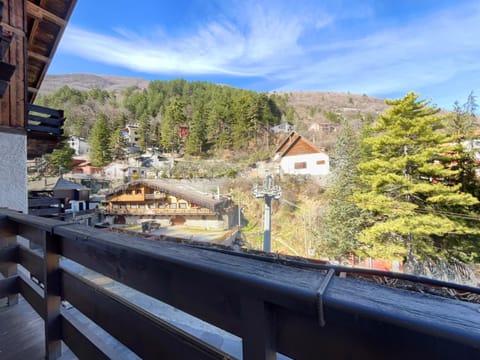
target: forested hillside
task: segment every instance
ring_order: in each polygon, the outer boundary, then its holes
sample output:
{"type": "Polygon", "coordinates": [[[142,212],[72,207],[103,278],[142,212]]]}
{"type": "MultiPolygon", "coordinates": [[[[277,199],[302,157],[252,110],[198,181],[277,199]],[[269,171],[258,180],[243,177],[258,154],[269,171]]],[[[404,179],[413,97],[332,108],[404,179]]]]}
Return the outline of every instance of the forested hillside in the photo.
{"type": "Polygon", "coordinates": [[[112,128],[122,126],[126,123],[140,125],[145,132],[143,139],[144,146],[163,146],[167,149],[176,146],[177,139],[172,139],[166,130],[166,139],[162,140],[160,136],[162,119],[166,119],[165,130],[170,129],[171,122],[180,122],[182,126],[187,125],[192,134],[189,143],[183,144],[181,150],[187,153],[211,156],[215,151],[230,150],[266,149],[272,145],[272,139],[266,129],[282,121],[289,121],[296,130],[318,146],[330,149],[334,146],[336,132],[322,131],[320,125],[327,124],[339,125],[341,119],[347,119],[358,130],[361,119],[373,119],[388,107],[383,100],[367,96],[344,93],[316,92],[259,93],[203,82],[188,82],[184,80],[162,81],[152,81],[114,76],[83,74],[67,75],[47,76],[43,84],[37,102],[50,106],[65,109],[68,118],[65,128],[66,133],[88,138],[96,116],[100,112],[106,115],[112,128]]]}
{"type": "Polygon", "coordinates": [[[119,91],[111,92],[96,88],[86,91],[63,87],[56,91],[47,95],[40,95],[37,99],[37,103],[46,106],[65,109],[67,118],[64,128],[66,134],[90,138],[97,122],[103,119],[111,135],[118,133],[127,124],[137,124],[141,135],[140,142],[142,148],[158,147],[167,152],[175,152],[198,156],[207,156],[227,150],[244,151],[251,149],[268,149],[272,142],[269,135],[269,129],[280,122],[288,109],[280,107],[276,96],[202,82],[188,82],[183,80],[151,81],[146,89],[131,87],[119,91]],[[179,136],[179,127],[187,127],[189,136],[182,142],[179,136]]]}

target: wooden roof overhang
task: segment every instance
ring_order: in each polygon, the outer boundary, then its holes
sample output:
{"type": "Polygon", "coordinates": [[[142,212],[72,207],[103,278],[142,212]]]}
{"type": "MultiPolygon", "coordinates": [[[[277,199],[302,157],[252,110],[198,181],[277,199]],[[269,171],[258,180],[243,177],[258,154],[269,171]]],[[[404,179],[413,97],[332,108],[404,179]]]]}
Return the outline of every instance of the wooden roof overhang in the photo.
{"type": "Polygon", "coordinates": [[[293,131],[280,143],[276,150],[274,154],[279,154],[280,158],[288,155],[295,146],[301,142],[303,142],[304,148],[300,153],[303,154],[319,153],[324,152],[319,149],[313,144],[309,141],[297,133],[293,131]]]}
{"type": "Polygon", "coordinates": [[[27,52],[28,96],[27,96],[29,103],[33,102],[43,80],[63,34],[70,17],[76,4],[76,0],[27,0],[27,28],[28,48],[27,52]]]}
{"type": "Polygon", "coordinates": [[[143,186],[175,196],[209,209],[216,212],[222,211],[228,204],[230,200],[228,199],[218,199],[212,198],[203,194],[185,190],[180,188],[176,184],[168,183],[168,181],[160,180],[137,180],[115,188],[106,194],[107,198],[110,196],[121,193],[126,190],[138,186],[143,186]]]}

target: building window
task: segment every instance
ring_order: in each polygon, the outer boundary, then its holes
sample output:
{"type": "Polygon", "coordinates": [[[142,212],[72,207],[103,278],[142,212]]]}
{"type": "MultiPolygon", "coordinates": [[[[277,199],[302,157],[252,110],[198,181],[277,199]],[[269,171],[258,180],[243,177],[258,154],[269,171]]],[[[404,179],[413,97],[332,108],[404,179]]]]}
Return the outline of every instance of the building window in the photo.
{"type": "Polygon", "coordinates": [[[316,163],[318,165],[325,165],[326,163],[326,161],[324,160],[317,160],[316,163]]]}
{"type": "Polygon", "coordinates": [[[145,208],[145,204],[140,204],[139,207],[140,208],[144,209],[145,208]]]}
{"type": "Polygon", "coordinates": [[[141,190],[140,189],[136,189],[135,192],[135,194],[141,194],[141,190]]]}
{"type": "Polygon", "coordinates": [[[158,208],[162,209],[165,208],[165,204],[163,203],[159,203],[158,206],[158,208]]]}
{"type": "Polygon", "coordinates": [[[307,167],[307,163],[305,162],[296,162],[298,163],[294,163],[294,169],[306,169],[307,167]]]}
{"type": "Polygon", "coordinates": [[[112,207],[113,208],[115,209],[119,207],[118,206],[117,204],[113,204],[112,207]]]}
{"type": "Polygon", "coordinates": [[[126,205],[125,204],[121,204],[120,207],[120,208],[125,209],[126,207],[126,205]]]}
{"type": "Polygon", "coordinates": [[[177,208],[177,204],[176,203],[172,203],[168,206],[172,209],[176,209],[177,208]]]}
{"type": "Polygon", "coordinates": [[[130,208],[137,208],[138,207],[137,204],[130,204],[130,208]]]}
{"type": "Polygon", "coordinates": [[[179,203],[179,208],[182,209],[186,209],[187,208],[187,204],[185,203],[179,203]]]}

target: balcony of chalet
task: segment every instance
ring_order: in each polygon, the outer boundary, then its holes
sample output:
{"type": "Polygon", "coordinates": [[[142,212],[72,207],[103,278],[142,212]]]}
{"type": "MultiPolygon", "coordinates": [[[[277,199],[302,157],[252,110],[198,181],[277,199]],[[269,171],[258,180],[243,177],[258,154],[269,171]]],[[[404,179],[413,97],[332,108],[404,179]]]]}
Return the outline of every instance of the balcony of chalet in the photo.
{"type": "Polygon", "coordinates": [[[338,267],[279,256],[274,254],[237,252],[224,248],[169,241],[156,241],[18,213],[0,208],[0,358],[5,359],[75,358],[86,359],[243,359],[385,359],[453,359],[480,359],[480,289],[405,275],[338,267]]]}
{"type": "Polygon", "coordinates": [[[134,208],[132,207],[123,207],[119,206],[108,206],[105,211],[106,214],[123,215],[148,216],[146,215],[157,216],[187,215],[191,216],[198,215],[206,215],[215,216],[216,212],[210,210],[205,208],[170,208],[166,207],[162,208],[156,208],[140,205],[134,208]]]}

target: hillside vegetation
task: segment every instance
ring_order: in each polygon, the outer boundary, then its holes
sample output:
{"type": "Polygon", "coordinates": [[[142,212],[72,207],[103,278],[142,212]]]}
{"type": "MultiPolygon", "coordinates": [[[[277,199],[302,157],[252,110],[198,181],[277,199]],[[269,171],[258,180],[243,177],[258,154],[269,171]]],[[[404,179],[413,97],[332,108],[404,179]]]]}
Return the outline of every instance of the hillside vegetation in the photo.
{"type": "MultiPolygon", "coordinates": [[[[63,86],[49,93],[44,91],[37,99],[39,104],[66,110],[65,133],[89,139],[93,163],[101,166],[125,156],[120,130],[127,124],[136,124],[140,130],[142,149],[152,148],[184,158],[170,177],[223,176],[234,177],[246,167],[260,160],[271,159],[276,142],[285,134],[275,135],[270,131],[271,127],[285,121],[290,122],[299,133],[329,152],[331,163],[331,175],[320,182],[312,178],[284,176],[275,180],[283,189],[281,201],[274,202],[272,220],[272,251],[342,261],[353,255],[401,261],[410,272],[432,276],[435,266],[448,275],[459,260],[470,263],[480,261],[480,248],[477,241],[480,216],[480,194],[476,159],[478,155],[472,145],[477,125],[475,97],[471,94],[463,106],[456,104],[453,113],[442,112],[411,92],[401,99],[384,102],[364,95],[313,92],[259,93],[203,82],[188,82],[184,80],[153,81],[120,88],[117,79],[96,76],[82,86],[84,90],[63,86]],[[218,171],[204,171],[213,163],[230,164],[218,171]],[[189,134],[184,140],[179,137],[180,128],[186,128],[189,134]]],[[[226,190],[243,209],[243,235],[254,248],[262,248],[263,203],[251,197],[250,191],[255,180],[247,176],[236,178],[226,190]]]]}
{"type": "MultiPolygon", "coordinates": [[[[383,100],[363,95],[327,92],[291,92],[262,94],[203,82],[190,83],[182,80],[148,82],[148,80],[105,75],[74,74],[72,75],[50,75],[45,78],[37,102],[50,106],[66,109],[67,120],[65,132],[87,138],[96,114],[103,111],[113,123],[117,118],[119,123],[140,124],[148,123],[150,131],[154,131],[164,118],[167,107],[174,98],[178,98],[186,116],[186,125],[195,128],[194,116],[201,116],[205,119],[210,118],[210,133],[202,147],[203,156],[210,148],[225,149],[233,149],[248,148],[244,140],[236,140],[238,144],[233,144],[232,136],[238,135],[243,136],[254,135],[257,145],[262,137],[266,149],[272,140],[266,137],[266,129],[283,121],[289,121],[298,132],[320,147],[331,149],[335,140],[335,133],[323,131],[314,125],[329,123],[338,126],[341,119],[346,119],[353,123],[355,128],[359,129],[361,119],[373,119],[388,107],[383,100]],[[220,125],[219,131],[232,126],[234,122],[246,130],[235,133],[232,127],[231,134],[225,134],[217,145],[211,128],[216,124],[220,125]],[[249,111],[249,119],[238,119],[238,111],[249,111]],[[217,122],[213,121],[215,116],[219,118],[232,118],[230,123],[221,120],[217,122]],[[254,107],[251,102],[257,103],[254,107]]],[[[152,139],[146,138],[148,145],[156,145],[162,140],[155,133],[152,139]]]]}

